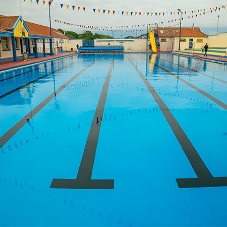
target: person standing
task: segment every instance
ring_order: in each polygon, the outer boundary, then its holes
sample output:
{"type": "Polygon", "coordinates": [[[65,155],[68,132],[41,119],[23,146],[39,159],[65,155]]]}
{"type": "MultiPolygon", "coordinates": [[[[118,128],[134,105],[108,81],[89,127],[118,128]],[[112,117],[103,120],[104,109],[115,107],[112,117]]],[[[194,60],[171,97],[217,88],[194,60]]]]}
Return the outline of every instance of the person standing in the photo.
{"type": "Polygon", "coordinates": [[[205,52],[204,56],[207,56],[208,46],[206,42],[206,45],[204,47],[205,52]]]}

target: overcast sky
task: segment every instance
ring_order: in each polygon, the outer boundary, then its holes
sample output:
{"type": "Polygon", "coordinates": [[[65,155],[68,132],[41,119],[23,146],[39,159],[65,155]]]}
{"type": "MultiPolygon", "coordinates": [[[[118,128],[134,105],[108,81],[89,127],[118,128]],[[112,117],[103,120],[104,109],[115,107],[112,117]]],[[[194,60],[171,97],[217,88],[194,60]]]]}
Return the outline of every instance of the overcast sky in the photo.
{"type": "MultiPolygon", "coordinates": [[[[128,26],[148,24],[164,22],[158,26],[168,26],[175,25],[179,22],[169,23],[164,21],[174,20],[179,18],[179,15],[171,16],[170,12],[176,12],[178,8],[184,11],[189,11],[205,9],[227,5],[227,0],[222,0],[218,1],[208,0],[160,0],[158,1],[150,0],[74,0],[53,0],[51,7],[52,28],[61,28],[64,30],[70,30],[81,33],[85,30],[74,26],[66,25],[55,22],[54,20],[88,26],[128,26]],[[165,16],[145,15],[138,16],[139,12],[160,13],[165,13],[165,16]],[[131,12],[138,12],[137,16],[123,15],[117,13],[118,11],[131,12]],[[83,9],[78,12],[77,6],[86,8],[84,13],[83,9]],[[108,16],[107,12],[109,9],[111,12],[108,16]],[[60,7],[60,4],[64,4],[63,8],[60,7]],[[101,8],[101,13],[96,12],[101,8]],[[107,10],[104,15],[102,10],[107,10]],[[114,16],[112,11],[117,11],[114,16]],[[74,4],[75,10],[71,9],[74,4]],[[66,5],[70,5],[67,10],[66,5]],[[97,9],[94,14],[93,9],[97,9]]],[[[24,20],[43,25],[49,26],[49,13],[48,4],[43,5],[43,0],[39,0],[39,4],[36,3],[36,0],[32,0],[32,4],[29,0],[0,0],[0,14],[8,16],[21,15],[20,1],[21,1],[22,13],[24,20]]],[[[227,6],[226,9],[222,9],[212,13],[207,13],[204,15],[188,19],[184,18],[196,14],[188,13],[183,16],[182,26],[192,27],[193,22],[196,27],[200,27],[202,31],[209,35],[213,35],[217,33],[217,27],[218,15],[220,15],[219,22],[219,32],[227,32],[227,6]]],[[[114,36],[117,37],[125,36],[130,34],[130,32],[125,33],[115,32],[114,36]]],[[[103,31],[102,33],[105,34],[112,35],[112,32],[107,32],[103,31]]],[[[146,27],[142,27],[141,30],[146,30],[146,27]]],[[[90,30],[94,33],[97,30],[90,30]]],[[[133,35],[136,35],[132,32],[133,35]]]]}

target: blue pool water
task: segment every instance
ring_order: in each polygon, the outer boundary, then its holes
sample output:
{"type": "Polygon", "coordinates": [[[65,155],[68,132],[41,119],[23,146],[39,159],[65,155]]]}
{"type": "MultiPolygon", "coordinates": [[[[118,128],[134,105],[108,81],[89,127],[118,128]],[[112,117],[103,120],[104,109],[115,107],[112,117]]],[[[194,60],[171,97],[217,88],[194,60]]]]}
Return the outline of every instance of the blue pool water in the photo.
{"type": "Polygon", "coordinates": [[[170,54],[142,54],[87,54],[62,58],[26,67],[0,72],[0,226],[226,226],[227,190],[227,65],[170,54]]]}

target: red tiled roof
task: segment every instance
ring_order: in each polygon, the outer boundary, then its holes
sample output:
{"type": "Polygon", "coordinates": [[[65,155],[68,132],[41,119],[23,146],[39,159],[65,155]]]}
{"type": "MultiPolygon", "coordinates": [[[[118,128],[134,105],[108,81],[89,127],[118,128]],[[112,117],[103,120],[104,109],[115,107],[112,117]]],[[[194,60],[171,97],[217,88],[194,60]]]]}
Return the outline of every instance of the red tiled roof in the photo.
{"type": "MultiPolygon", "coordinates": [[[[25,21],[24,21],[27,26],[29,30],[29,35],[37,36],[50,37],[50,28],[46,26],[36,24],[31,22],[25,21]]],[[[13,29],[13,27],[15,24],[18,18],[18,16],[6,16],[0,15],[0,29],[9,30],[13,29]]],[[[51,30],[52,32],[52,37],[56,37],[68,39],[68,37],[62,34],[57,30],[52,28],[51,30]]]]}
{"type": "MultiPolygon", "coordinates": [[[[50,37],[50,28],[46,26],[40,25],[26,21],[25,22],[25,23],[27,26],[29,30],[29,35],[42,36],[46,37],[50,37]]],[[[68,39],[68,37],[62,34],[57,34],[60,33],[58,30],[52,28],[51,30],[52,36],[53,37],[57,37],[61,38],[62,37],[66,39],[68,39]]]]}
{"type": "MultiPolygon", "coordinates": [[[[201,31],[199,27],[195,27],[194,29],[190,27],[182,27],[181,30],[181,36],[184,37],[207,37],[209,36],[202,32],[201,31]]],[[[180,28],[178,27],[172,28],[167,28],[159,27],[158,29],[158,33],[159,37],[176,37],[180,36],[180,28]],[[161,33],[162,30],[168,30],[168,33],[161,33]],[[175,33],[174,31],[179,31],[175,33]]]]}
{"type": "Polygon", "coordinates": [[[10,29],[8,30],[13,29],[13,27],[15,24],[18,18],[18,16],[2,16],[1,14],[0,19],[0,28],[3,29],[7,29],[5,30],[10,29]]]}

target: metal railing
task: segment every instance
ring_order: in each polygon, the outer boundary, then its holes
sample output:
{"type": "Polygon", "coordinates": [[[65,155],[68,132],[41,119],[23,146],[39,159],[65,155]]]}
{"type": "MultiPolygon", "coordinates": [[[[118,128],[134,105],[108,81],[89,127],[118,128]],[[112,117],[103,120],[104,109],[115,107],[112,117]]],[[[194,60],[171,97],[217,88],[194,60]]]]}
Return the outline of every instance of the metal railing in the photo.
{"type": "MultiPolygon", "coordinates": [[[[58,53],[64,51],[74,51],[78,49],[75,47],[57,47],[59,48],[56,47],[54,48],[53,49],[53,53],[58,53]]],[[[37,49],[38,53],[43,53],[43,48],[42,47],[38,47],[37,49]]],[[[45,48],[45,52],[47,53],[50,53],[50,48],[45,48]]]]}
{"type": "Polygon", "coordinates": [[[226,53],[222,53],[219,58],[220,61],[227,61],[227,51],[226,53]]]}

